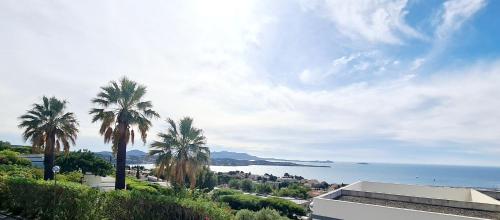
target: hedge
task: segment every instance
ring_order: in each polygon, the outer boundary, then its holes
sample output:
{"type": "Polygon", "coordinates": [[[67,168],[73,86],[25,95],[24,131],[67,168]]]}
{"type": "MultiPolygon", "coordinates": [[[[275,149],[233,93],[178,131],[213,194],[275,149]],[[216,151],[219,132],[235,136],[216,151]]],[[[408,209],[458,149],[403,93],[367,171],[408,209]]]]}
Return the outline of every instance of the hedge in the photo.
{"type": "Polygon", "coordinates": [[[229,209],[222,207],[218,204],[207,200],[188,198],[180,198],[144,192],[135,190],[129,191],[122,191],[102,192],[83,185],[67,182],[59,182],[55,185],[51,182],[40,180],[12,177],[0,176],[0,209],[6,210],[29,219],[120,219],[212,219],[216,220],[229,219],[233,217],[229,209]]]}
{"type": "Polygon", "coordinates": [[[291,218],[295,215],[302,216],[306,215],[306,210],[301,206],[290,201],[275,197],[270,197],[264,198],[256,196],[243,194],[234,194],[232,195],[223,195],[218,199],[222,202],[228,203],[231,208],[238,210],[243,209],[247,209],[251,210],[256,211],[260,210],[264,208],[270,208],[279,211],[281,215],[287,216],[291,218]]]}

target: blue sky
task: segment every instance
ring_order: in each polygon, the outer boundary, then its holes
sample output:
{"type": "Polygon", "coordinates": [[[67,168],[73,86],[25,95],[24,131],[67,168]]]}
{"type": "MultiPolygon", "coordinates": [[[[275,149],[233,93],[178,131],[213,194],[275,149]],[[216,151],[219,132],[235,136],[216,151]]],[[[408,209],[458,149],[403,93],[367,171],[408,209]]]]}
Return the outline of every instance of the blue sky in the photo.
{"type": "MultiPolygon", "coordinates": [[[[90,99],[97,94],[99,87],[124,75],[149,87],[147,95],[163,118],[156,121],[147,141],[154,140],[157,132],[166,129],[165,117],[193,116],[196,125],[204,130],[211,150],[227,150],[250,153],[255,155],[299,159],[327,159],[341,161],[486,165],[500,166],[500,47],[500,23],[496,22],[500,8],[500,2],[489,0],[459,0],[437,1],[410,0],[378,1],[365,0],[355,1],[326,0],[268,1],[146,1],[139,4],[134,1],[23,1],[8,0],[0,2],[0,100],[8,104],[0,108],[0,139],[22,144],[16,118],[44,95],[54,95],[70,102],[69,109],[77,114],[82,128],[75,149],[110,150],[98,134],[98,125],[90,123],[90,99]]],[[[149,146],[137,143],[129,149],[147,150],[149,146]]]]}

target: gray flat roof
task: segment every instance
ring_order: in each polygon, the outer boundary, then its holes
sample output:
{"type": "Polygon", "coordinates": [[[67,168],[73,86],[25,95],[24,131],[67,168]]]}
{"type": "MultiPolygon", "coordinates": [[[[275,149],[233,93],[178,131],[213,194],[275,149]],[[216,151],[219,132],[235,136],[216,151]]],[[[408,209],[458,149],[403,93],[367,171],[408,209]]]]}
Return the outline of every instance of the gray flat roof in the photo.
{"type": "Polygon", "coordinates": [[[477,210],[461,208],[450,207],[433,205],[407,202],[391,200],[387,199],[371,198],[358,196],[352,196],[342,195],[339,197],[333,199],[336,200],[352,202],[367,204],[384,206],[391,207],[408,209],[440,213],[456,215],[473,217],[491,219],[500,219],[500,212],[477,210]]]}

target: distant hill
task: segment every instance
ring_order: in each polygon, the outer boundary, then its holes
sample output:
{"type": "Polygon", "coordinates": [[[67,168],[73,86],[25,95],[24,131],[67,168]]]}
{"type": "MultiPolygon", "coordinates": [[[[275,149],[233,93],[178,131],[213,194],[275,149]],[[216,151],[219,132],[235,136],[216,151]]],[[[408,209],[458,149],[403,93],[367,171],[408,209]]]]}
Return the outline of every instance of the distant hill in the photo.
{"type": "Polygon", "coordinates": [[[247,154],[248,153],[241,153],[225,151],[222,151],[218,152],[211,152],[211,158],[216,159],[225,158],[239,160],[261,160],[261,158],[247,154]]]}
{"type": "MultiPolygon", "coordinates": [[[[249,161],[257,161],[268,160],[272,161],[295,162],[310,162],[329,163],[333,163],[330,161],[309,161],[291,160],[272,158],[263,158],[251,155],[247,153],[243,153],[226,151],[215,151],[211,153],[211,158],[215,160],[218,159],[244,160],[249,161]]],[[[127,152],[127,164],[132,164],[151,163],[155,161],[156,156],[149,156],[148,153],[140,150],[131,150],[127,152]]],[[[111,153],[113,152],[107,151],[94,152],[107,160],[114,155],[111,153]]],[[[112,158],[113,161],[116,158],[112,158]]]]}

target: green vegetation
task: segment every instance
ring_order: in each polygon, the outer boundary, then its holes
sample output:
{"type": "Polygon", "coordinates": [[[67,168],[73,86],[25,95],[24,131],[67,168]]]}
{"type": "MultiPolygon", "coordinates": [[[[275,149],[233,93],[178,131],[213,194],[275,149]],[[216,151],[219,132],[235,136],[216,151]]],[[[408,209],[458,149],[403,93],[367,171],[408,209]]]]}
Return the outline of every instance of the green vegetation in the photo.
{"type": "Polygon", "coordinates": [[[273,190],[272,186],[270,184],[266,183],[261,183],[263,184],[256,184],[255,189],[256,192],[260,194],[271,194],[273,190]]]}
{"type": "Polygon", "coordinates": [[[3,150],[1,151],[0,152],[0,164],[11,165],[31,166],[31,161],[27,159],[19,157],[19,153],[14,151],[8,150],[3,150]]]}
{"type": "Polygon", "coordinates": [[[161,141],[156,141],[151,144],[151,149],[150,154],[159,156],[156,162],[158,169],[159,175],[166,175],[176,186],[184,186],[185,180],[189,178],[190,188],[194,189],[196,185],[196,176],[203,168],[209,164],[210,154],[209,148],[205,147],[206,139],[203,135],[203,130],[193,127],[193,118],[186,117],[181,119],[178,125],[171,119],[166,119],[169,126],[167,133],[160,133],[158,136],[161,141]]]}
{"type": "Polygon", "coordinates": [[[245,179],[241,181],[240,186],[242,191],[247,192],[253,192],[254,188],[252,181],[248,179],[245,179]]]}
{"type": "Polygon", "coordinates": [[[1,177],[0,182],[0,208],[30,219],[72,219],[76,216],[80,219],[161,219],[168,216],[174,219],[231,219],[232,215],[228,209],[204,199],[184,197],[180,198],[166,195],[146,193],[134,190],[130,191],[115,191],[104,193],[79,184],[63,181],[55,185],[51,182],[31,179],[10,177],[1,177]]]}
{"type": "Polygon", "coordinates": [[[196,180],[196,188],[208,191],[215,189],[213,188],[218,184],[216,174],[207,167],[203,167],[203,168],[198,174],[196,180]]]}
{"type": "Polygon", "coordinates": [[[228,184],[230,188],[235,189],[240,189],[241,183],[241,181],[237,179],[232,179],[230,180],[229,180],[228,184]]]}
{"type": "Polygon", "coordinates": [[[245,209],[241,210],[236,213],[235,220],[284,220],[288,219],[288,218],[280,216],[280,214],[276,211],[272,209],[271,209],[266,208],[262,209],[257,212],[253,212],[249,210],[245,209]]]}
{"type": "Polygon", "coordinates": [[[39,150],[44,149],[44,180],[53,179],[52,167],[54,166],[55,157],[55,153],[60,151],[62,146],[64,151],[68,153],[71,144],[75,145],[75,141],[78,131],[78,123],[73,112],[65,112],[66,108],[66,101],[59,100],[54,97],[48,98],[44,96],[42,99],[42,103],[33,105],[33,108],[29,110],[19,118],[21,120],[19,127],[24,129],[23,138],[31,141],[33,148],[39,150]]]}
{"type": "Polygon", "coordinates": [[[309,197],[308,193],[310,190],[310,188],[296,184],[290,184],[288,187],[282,188],[276,191],[273,195],[277,196],[286,197],[291,197],[304,199],[308,199],[309,197]]]}
{"type": "Polygon", "coordinates": [[[146,93],[146,87],[138,84],[124,77],[119,82],[111,81],[109,85],[101,87],[101,92],[96,95],[98,96],[91,101],[100,107],[91,109],[90,113],[93,117],[92,122],[101,121],[101,126],[99,131],[104,137],[104,142],[107,143],[111,142],[113,151],[116,153],[116,176],[115,189],[125,189],[125,175],[126,153],[127,144],[130,142],[134,143],[134,139],[135,133],[133,127],[136,127],[140,133],[142,141],[146,143],[147,133],[152,125],[150,120],[154,117],[159,117],[159,114],[152,110],[152,103],[149,101],[144,101],[143,98],[146,93]]]}
{"type": "Polygon", "coordinates": [[[75,152],[71,152],[67,154],[58,156],[55,163],[61,167],[61,172],[63,173],[75,171],[80,171],[80,169],[82,173],[90,172],[95,175],[103,176],[110,175],[113,171],[113,167],[110,163],[91,152],[86,150],[80,150],[75,152]]]}
{"type": "Polygon", "coordinates": [[[21,154],[28,154],[32,153],[32,151],[31,147],[27,146],[21,146],[15,145],[17,146],[12,146],[9,142],[5,141],[0,141],[0,151],[7,150],[9,150],[17,152],[21,154]]]}
{"type": "Polygon", "coordinates": [[[219,201],[227,203],[231,208],[237,210],[246,209],[254,211],[260,210],[264,208],[269,208],[277,210],[281,215],[287,216],[291,218],[295,215],[299,215],[302,216],[306,214],[306,210],[301,206],[294,203],[293,202],[275,197],[270,197],[264,198],[256,196],[239,193],[229,190],[217,190],[213,192],[212,197],[214,201],[219,201]]]}

